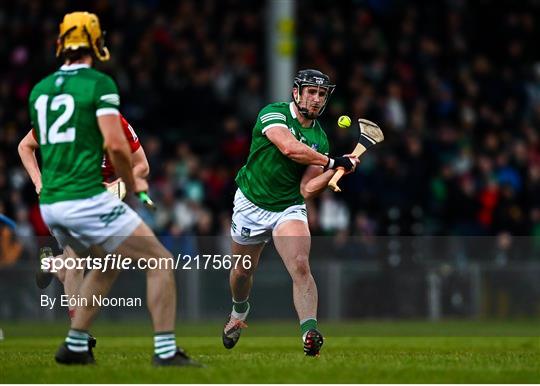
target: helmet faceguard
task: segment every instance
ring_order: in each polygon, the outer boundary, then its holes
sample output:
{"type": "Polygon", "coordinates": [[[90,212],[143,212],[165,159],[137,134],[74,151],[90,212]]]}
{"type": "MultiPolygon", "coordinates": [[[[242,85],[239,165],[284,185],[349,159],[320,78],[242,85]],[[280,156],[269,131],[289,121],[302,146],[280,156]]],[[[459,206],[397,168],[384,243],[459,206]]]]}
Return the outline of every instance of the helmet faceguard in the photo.
{"type": "Polygon", "coordinates": [[[335,88],[335,85],[330,83],[330,79],[329,76],[317,70],[311,69],[304,70],[300,70],[295,77],[293,88],[297,88],[298,92],[296,99],[293,92],[292,98],[300,114],[308,119],[315,119],[322,114],[335,88]],[[325,101],[318,113],[317,117],[311,117],[307,108],[300,106],[302,91],[305,86],[310,86],[323,88],[327,90],[327,93],[325,101]]]}
{"type": "Polygon", "coordinates": [[[56,55],[57,57],[68,50],[75,50],[83,48],[90,49],[94,54],[98,60],[103,61],[109,60],[110,56],[109,52],[104,43],[104,34],[101,29],[98,17],[95,14],[86,12],[74,12],[65,15],[61,24],[58,38],[56,55]]]}

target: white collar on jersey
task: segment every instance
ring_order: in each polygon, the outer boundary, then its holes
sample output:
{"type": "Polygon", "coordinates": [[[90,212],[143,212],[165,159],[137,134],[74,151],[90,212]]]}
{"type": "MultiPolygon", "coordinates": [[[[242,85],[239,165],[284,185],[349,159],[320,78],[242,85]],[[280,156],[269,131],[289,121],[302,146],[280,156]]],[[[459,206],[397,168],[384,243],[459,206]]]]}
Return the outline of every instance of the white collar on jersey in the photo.
{"type": "Polygon", "coordinates": [[[89,68],[90,66],[89,64],[81,63],[76,63],[78,64],[73,64],[67,65],[65,64],[60,67],[60,70],[66,71],[70,71],[77,70],[83,68],[89,68]]]}
{"type": "Polygon", "coordinates": [[[297,117],[294,110],[293,106],[294,102],[290,102],[289,106],[290,110],[290,112],[293,118],[296,119],[297,117]]]}

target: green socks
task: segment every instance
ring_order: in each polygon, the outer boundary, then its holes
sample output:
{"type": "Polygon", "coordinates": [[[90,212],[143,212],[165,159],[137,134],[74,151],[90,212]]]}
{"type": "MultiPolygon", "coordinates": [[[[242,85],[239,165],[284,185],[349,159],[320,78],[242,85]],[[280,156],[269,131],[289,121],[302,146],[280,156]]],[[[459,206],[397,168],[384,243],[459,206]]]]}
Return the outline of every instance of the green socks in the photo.
{"type": "Polygon", "coordinates": [[[318,328],[317,320],[313,318],[309,318],[300,321],[300,325],[302,336],[306,336],[305,335],[309,330],[318,328]]]}
{"type": "Polygon", "coordinates": [[[245,313],[249,308],[249,303],[247,299],[244,301],[238,302],[233,299],[233,310],[238,313],[245,313]]]}
{"type": "Polygon", "coordinates": [[[159,358],[164,359],[170,358],[174,356],[176,352],[176,343],[175,336],[174,332],[158,332],[160,333],[155,333],[154,338],[154,352],[159,358]]]}
{"type": "Polygon", "coordinates": [[[67,348],[71,351],[79,353],[84,352],[88,352],[89,350],[88,342],[89,336],[88,332],[79,330],[70,329],[66,338],[65,341],[67,344],[67,348]]]}
{"type": "Polygon", "coordinates": [[[250,305],[248,301],[248,299],[246,299],[242,301],[235,301],[233,298],[233,305],[231,315],[232,316],[237,319],[241,320],[245,320],[246,319],[250,309],[250,305]]]}

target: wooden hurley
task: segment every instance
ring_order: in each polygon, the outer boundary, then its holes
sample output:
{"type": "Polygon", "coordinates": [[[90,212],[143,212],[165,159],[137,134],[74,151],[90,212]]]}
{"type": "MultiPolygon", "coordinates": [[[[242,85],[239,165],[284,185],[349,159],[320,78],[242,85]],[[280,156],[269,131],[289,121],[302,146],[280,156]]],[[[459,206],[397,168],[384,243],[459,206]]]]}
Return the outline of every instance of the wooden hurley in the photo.
{"type": "MultiPolygon", "coordinates": [[[[360,157],[364,153],[373,146],[383,141],[384,140],[384,136],[379,126],[373,122],[365,119],[358,119],[359,129],[359,136],[357,145],[351,154],[356,157],[360,157]]],[[[334,192],[340,192],[341,190],[337,184],[345,172],[344,168],[340,167],[329,182],[328,185],[334,192]]]]}

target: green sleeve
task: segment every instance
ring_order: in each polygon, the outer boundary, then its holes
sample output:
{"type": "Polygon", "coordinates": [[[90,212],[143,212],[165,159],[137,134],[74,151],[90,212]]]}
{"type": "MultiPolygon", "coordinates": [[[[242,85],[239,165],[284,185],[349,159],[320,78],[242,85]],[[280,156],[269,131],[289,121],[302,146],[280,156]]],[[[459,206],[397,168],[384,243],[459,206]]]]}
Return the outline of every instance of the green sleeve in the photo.
{"type": "Polygon", "coordinates": [[[97,81],[94,94],[94,101],[96,109],[96,115],[119,114],[120,100],[118,90],[116,85],[112,78],[106,75],[104,75],[97,81]]]}
{"type": "Polygon", "coordinates": [[[259,112],[257,119],[256,127],[263,135],[268,128],[272,126],[281,126],[288,129],[286,116],[282,110],[274,105],[268,105],[259,112]]]}

